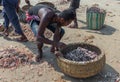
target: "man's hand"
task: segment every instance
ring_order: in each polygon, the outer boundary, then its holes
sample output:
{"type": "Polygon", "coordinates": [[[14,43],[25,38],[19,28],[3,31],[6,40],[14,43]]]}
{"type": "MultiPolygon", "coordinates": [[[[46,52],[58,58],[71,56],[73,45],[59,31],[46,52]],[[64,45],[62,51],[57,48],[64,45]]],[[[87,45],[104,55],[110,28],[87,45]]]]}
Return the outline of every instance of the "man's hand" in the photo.
{"type": "Polygon", "coordinates": [[[65,45],[67,44],[60,42],[59,42],[58,45],[59,48],[61,49],[67,46],[65,45]]]}
{"type": "Polygon", "coordinates": [[[56,57],[63,56],[63,54],[61,52],[57,51],[55,51],[55,55],[56,57]]]}
{"type": "Polygon", "coordinates": [[[66,44],[62,42],[57,42],[59,43],[54,43],[54,45],[58,50],[60,48],[61,49],[67,46],[66,45],[66,44]]]}

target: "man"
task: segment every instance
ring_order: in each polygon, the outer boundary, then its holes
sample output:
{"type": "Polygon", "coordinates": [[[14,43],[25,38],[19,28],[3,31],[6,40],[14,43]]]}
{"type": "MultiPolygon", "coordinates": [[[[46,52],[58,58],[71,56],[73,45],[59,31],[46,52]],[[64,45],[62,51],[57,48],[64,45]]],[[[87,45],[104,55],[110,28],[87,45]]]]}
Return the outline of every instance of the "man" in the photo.
{"type": "MultiPolygon", "coordinates": [[[[5,18],[4,25],[5,29],[3,33],[4,36],[8,36],[9,35],[8,26],[9,28],[9,23],[10,21],[15,29],[15,32],[19,34],[20,35],[22,36],[16,40],[21,41],[27,41],[27,39],[25,35],[23,33],[21,29],[20,23],[19,22],[18,17],[16,12],[19,7],[20,0],[2,0],[3,8],[3,14],[4,20],[5,18]]],[[[29,6],[30,4],[29,0],[25,0],[25,1],[29,6]]]]}
{"type": "Polygon", "coordinates": [[[39,17],[39,21],[33,20],[31,23],[31,28],[35,34],[37,38],[37,45],[39,54],[36,58],[36,61],[39,62],[43,55],[42,49],[43,45],[43,43],[49,44],[52,45],[51,51],[54,52],[54,51],[59,49],[60,48],[65,46],[65,44],[61,42],[60,41],[64,34],[64,29],[61,28],[61,26],[66,26],[72,22],[75,18],[75,14],[76,15],[74,11],[71,9],[70,8],[65,10],[58,14],[57,12],[56,14],[56,10],[48,6],[44,5],[40,5],[42,4],[34,6],[33,7],[29,9],[28,14],[29,14],[28,19],[30,19],[29,15],[30,16],[37,16],[39,17]],[[44,37],[44,33],[46,28],[47,28],[53,32],[54,34],[53,41],[48,39],[44,37]]]}
{"type": "MultiPolygon", "coordinates": [[[[68,0],[66,1],[71,1],[70,6],[69,7],[74,9],[75,13],[76,11],[76,9],[79,8],[80,2],[80,0],[68,0]]],[[[78,28],[77,15],[76,15],[73,26],[72,24],[70,25],[69,26],[69,27],[74,28],[78,28]]]]}

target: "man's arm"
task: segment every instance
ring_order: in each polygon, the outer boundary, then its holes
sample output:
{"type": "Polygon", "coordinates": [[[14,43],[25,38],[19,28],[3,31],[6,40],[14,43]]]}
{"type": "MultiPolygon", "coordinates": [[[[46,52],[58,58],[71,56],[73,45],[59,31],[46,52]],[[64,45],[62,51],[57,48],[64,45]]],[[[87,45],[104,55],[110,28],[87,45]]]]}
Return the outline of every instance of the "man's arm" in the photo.
{"type": "Polygon", "coordinates": [[[54,41],[54,42],[58,43],[59,42],[61,38],[60,34],[61,28],[62,27],[57,25],[56,28],[53,39],[54,41]]]}
{"type": "Polygon", "coordinates": [[[44,37],[44,33],[46,28],[50,22],[54,14],[53,12],[47,12],[46,14],[47,9],[46,11],[44,10],[39,12],[44,12],[42,14],[44,13],[45,14],[41,16],[41,13],[39,13],[39,14],[41,18],[39,19],[41,19],[40,22],[38,31],[37,40],[39,42],[45,43],[48,44],[54,44],[54,41],[48,39],[44,37]]]}

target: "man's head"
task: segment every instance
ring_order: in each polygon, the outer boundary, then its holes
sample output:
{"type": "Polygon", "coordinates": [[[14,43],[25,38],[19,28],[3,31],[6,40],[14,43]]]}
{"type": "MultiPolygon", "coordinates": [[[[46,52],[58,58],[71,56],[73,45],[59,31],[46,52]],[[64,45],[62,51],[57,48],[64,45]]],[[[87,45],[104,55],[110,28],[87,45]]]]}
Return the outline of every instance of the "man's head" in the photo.
{"type": "Polygon", "coordinates": [[[63,11],[59,14],[60,22],[61,25],[63,26],[67,26],[69,24],[75,19],[76,15],[75,11],[71,8],[70,8],[68,9],[67,9],[63,11]]]}

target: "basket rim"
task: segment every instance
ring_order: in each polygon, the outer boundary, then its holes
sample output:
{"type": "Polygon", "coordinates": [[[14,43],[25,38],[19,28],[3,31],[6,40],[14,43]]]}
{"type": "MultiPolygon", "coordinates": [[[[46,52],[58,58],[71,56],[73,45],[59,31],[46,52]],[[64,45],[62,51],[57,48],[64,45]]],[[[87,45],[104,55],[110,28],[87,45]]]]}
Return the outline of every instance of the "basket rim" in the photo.
{"type": "MultiPolygon", "coordinates": [[[[79,64],[84,65],[88,64],[99,61],[101,58],[105,56],[104,50],[103,49],[98,47],[98,46],[91,44],[86,43],[82,42],[84,43],[75,43],[78,44],[84,44],[88,45],[86,44],[97,47],[101,50],[101,54],[98,54],[100,55],[96,57],[96,58],[89,61],[81,61],[77,62],[79,61],[74,61],[67,59],[62,56],[63,55],[63,54],[59,51],[59,53],[62,54],[62,55],[60,55],[57,57],[57,59],[62,61],[65,62],[72,64],[79,64]]],[[[74,43],[69,43],[72,44],[74,43]]]]}

